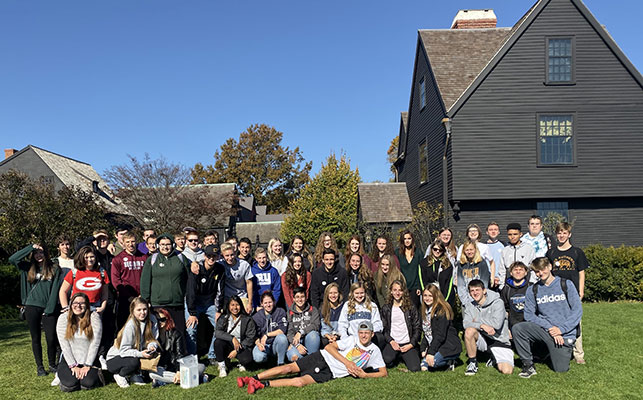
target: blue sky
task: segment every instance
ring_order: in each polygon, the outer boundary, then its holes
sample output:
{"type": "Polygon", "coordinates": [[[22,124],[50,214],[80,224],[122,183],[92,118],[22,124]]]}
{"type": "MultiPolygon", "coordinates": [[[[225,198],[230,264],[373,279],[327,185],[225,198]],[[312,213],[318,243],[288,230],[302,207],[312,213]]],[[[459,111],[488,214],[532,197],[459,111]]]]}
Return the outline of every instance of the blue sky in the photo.
{"type": "MultiPolygon", "coordinates": [[[[458,9],[494,8],[500,26],[512,26],[535,1],[531,0],[377,1],[183,1],[147,0],[73,1],[1,0],[0,7],[0,146],[19,149],[31,144],[92,164],[100,174],[111,165],[125,163],[127,154],[142,156],[145,152],[190,166],[197,162],[212,163],[214,151],[229,137],[236,137],[252,123],[266,123],[285,133],[283,143],[292,148],[299,146],[306,160],[312,160],[314,172],[331,152],[347,154],[365,182],[390,178],[385,152],[399,128],[399,112],[407,109],[418,28],[448,28],[458,9]]],[[[584,1],[639,70],[643,67],[639,18],[643,13],[643,1],[584,1]]]]}

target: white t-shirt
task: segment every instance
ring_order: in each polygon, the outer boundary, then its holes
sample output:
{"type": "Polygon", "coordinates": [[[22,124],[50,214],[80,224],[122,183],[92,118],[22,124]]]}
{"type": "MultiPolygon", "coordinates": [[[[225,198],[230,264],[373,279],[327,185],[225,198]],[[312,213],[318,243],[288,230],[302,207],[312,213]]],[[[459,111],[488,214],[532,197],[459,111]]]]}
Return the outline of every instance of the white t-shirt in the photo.
{"type": "MultiPolygon", "coordinates": [[[[380,349],[372,342],[366,347],[362,346],[357,336],[350,336],[336,342],[339,349],[339,353],[347,359],[353,362],[362,369],[369,368],[378,369],[386,366],[382,357],[380,349]]],[[[345,365],[338,360],[325,350],[321,350],[321,354],[332,372],[334,378],[341,378],[349,375],[345,365]]]]}
{"type": "Polygon", "coordinates": [[[284,273],[288,265],[288,258],[284,256],[285,257],[279,258],[274,259],[276,260],[271,260],[271,265],[278,271],[280,276],[284,273]]]}
{"type": "Polygon", "coordinates": [[[225,268],[225,285],[224,296],[226,299],[238,294],[239,298],[248,298],[248,295],[246,287],[246,280],[252,279],[253,275],[251,271],[251,267],[249,263],[241,259],[237,258],[237,262],[234,266],[227,265],[224,260],[225,268]]]}
{"type": "Polygon", "coordinates": [[[409,334],[408,329],[404,315],[404,313],[399,306],[393,306],[391,314],[391,325],[390,334],[393,339],[399,344],[406,344],[410,342],[409,334]]]}

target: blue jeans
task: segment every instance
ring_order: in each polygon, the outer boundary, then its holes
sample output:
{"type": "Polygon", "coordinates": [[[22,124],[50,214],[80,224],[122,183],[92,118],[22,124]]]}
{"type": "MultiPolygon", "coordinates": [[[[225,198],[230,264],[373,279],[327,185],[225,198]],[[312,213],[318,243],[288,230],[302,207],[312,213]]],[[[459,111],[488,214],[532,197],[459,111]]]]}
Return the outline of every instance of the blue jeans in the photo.
{"type": "Polygon", "coordinates": [[[437,352],[434,356],[434,365],[433,367],[429,367],[425,359],[422,359],[422,364],[430,370],[432,370],[440,368],[446,366],[450,360],[455,360],[459,358],[459,355],[449,356],[450,357],[445,357],[440,354],[440,352],[437,352]]]}
{"type": "MultiPolygon", "coordinates": [[[[198,325],[191,328],[186,328],[187,333],[186,338],[186,349],[189,354],[197,354],[197,344],[196,342],[198,325]]],[[[197,316],[202,313],[206,314],[213,328],[216,330],[216,309],[214,305],[207,305],[201,306],[197,305],[196,308],[197,316]]],[[[215,358],[214,345],[215,339],[215,335],[213,334],[208,353],[208,358],[213,359],[215,358]]],[[[186,323],[190,315],[186,304],[185,309],[185,315],[186,323]]]]}
{"type": "Polygon", "coordinates": [[[262,351],[255,345],[252,352],[253,360],[257,363],[263,363],[267,361],[270,355],[277,355],[277,365],[283,365],[288,345],[288,340],[285,334],[280,334],[274,338],[273,342],[269,344],[266,344],[264,352],[262,351]]]}
{"type": "MultiPolygon", "coordinates": [[[[300,342],[307,350],[307,354],[311,354],[315,352],[319,351],[320,345],[321,340],[320,333],[316,331],[313,331],[301,337],[300,342]]],[[[295,346],[291,346],[287,353],[288,360],[292,361],[294,355],[298,359],[302,357],[302,356],[295,346]]]]}

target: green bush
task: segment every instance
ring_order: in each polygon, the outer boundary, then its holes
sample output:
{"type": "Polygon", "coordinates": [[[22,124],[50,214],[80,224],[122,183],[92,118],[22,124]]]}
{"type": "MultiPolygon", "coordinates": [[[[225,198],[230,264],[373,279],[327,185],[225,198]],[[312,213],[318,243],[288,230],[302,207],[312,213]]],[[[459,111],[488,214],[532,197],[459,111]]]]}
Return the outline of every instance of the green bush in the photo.
{"type": "Polygon", "coordinates": [[[2,294],[0,302],[1,305],[8,305],[14,307],[20,304],[21,301],[20,296],[20,273],[16,267],[12,265],[2,265],[0,268],[0,293],[2,294]]]}
{"type": "Polygon", "coordinates": [[[590,245],[584,249],[589,262],[590,268],[586,271],[585,296],[584,300],[593,302],[600,301],[632,300],[643,301],[643,247],[606,247],[599,245],[590,245]]]}

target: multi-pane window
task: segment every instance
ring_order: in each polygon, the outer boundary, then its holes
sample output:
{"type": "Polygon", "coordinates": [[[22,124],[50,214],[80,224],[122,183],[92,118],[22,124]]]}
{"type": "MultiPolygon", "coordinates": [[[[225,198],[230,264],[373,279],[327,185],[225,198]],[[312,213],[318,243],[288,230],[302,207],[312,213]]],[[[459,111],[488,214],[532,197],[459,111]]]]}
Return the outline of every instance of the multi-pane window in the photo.
{"type": "Polygon", "coordinates": [[[538,115],[538,149],[539,165],[574,165],[574,146],[573,123],[573,115],[538,115]]]}
{"type": "Polygon", "coordinates": [[[419,180],[421,184],[428,182],[428,152],[427,141],[423,140],[418,147],[419,169],[419,180]]]}
{"type": "Polygon", "coordinates": [[[422,78],[419,83],[420,101],[420,109],[423,109],[426,105],[426,91],[425,80],[426,79],[422,78]]]}
{"type": "Polygon", "coordinates": [[[537,202],[537,211],[538,215],[544,219],[551,213],[559,214],[563,217],[565,221],[569,221],[569,215],[568,202],[537,202]]]}
{"type": "Polygon", "coordinates": [[[571,38],[547,38],[547,79],[548,83],[572,83],[574,78],[573,75],[573,42],[571,38]]]}

